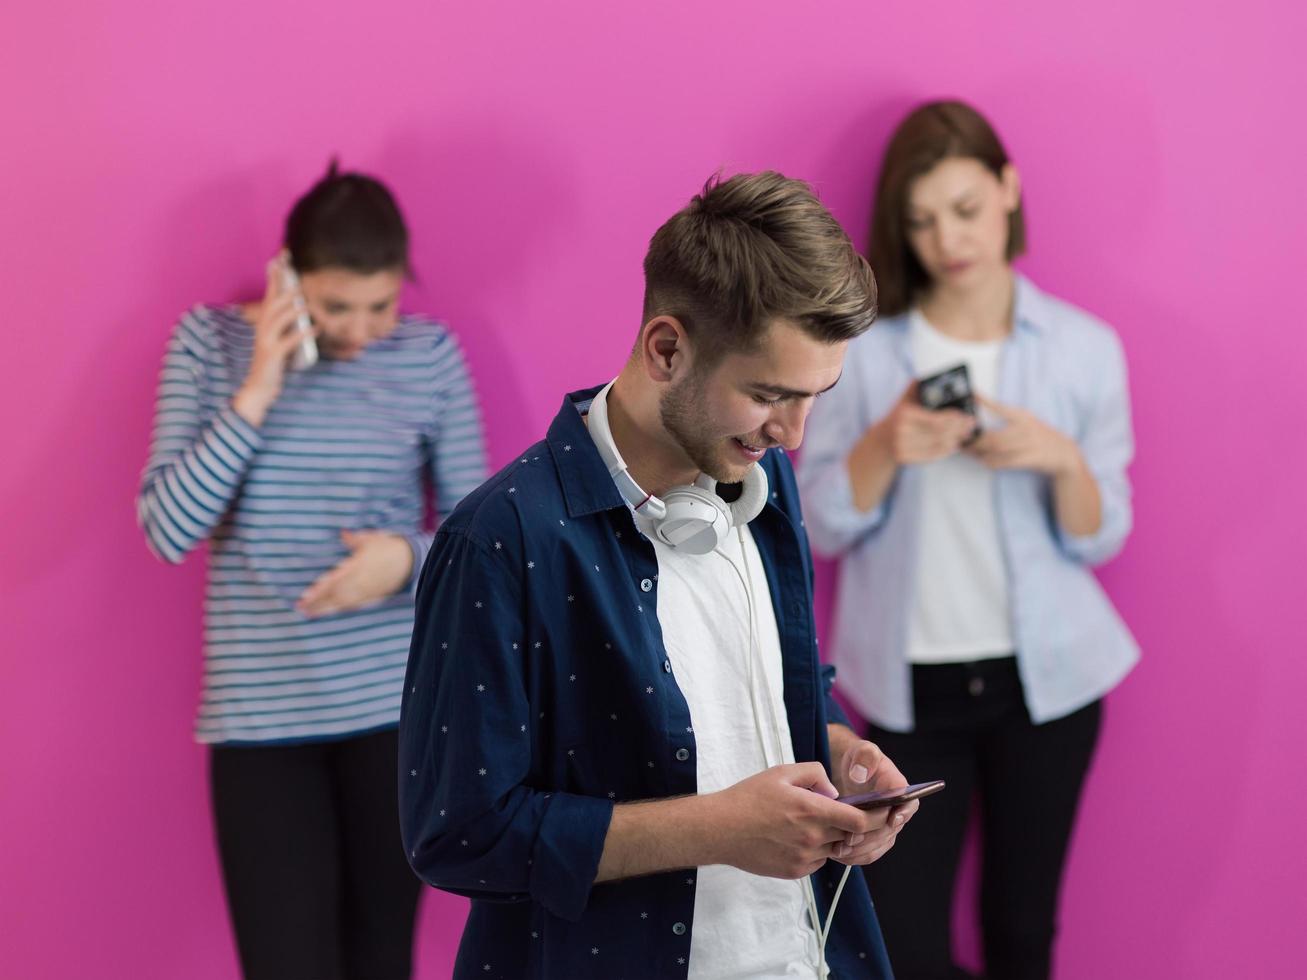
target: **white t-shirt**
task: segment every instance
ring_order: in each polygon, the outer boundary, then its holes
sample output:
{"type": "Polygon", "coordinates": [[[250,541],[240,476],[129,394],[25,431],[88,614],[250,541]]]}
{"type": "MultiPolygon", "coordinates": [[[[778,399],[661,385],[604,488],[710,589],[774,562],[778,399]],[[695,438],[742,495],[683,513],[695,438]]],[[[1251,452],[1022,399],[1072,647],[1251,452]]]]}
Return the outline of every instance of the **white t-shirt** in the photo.
{"type": "MultiPolygon", "coordinates": [[[[923,664],[968,661],[1011,655],[1014,647],[1010,617],[1007,571],[997,526],[993,473],[970,455],[963,452],[921,466],[921,505],[913,604],[910,612],[907,652],[909,661],[923,664]]],[[[965,362],[974,391],[991,399],[996,398],[1002,340],[979,342],[958,341],[939,332],[915,309],[910,315],[910,349],[916,377],[925,377],[965,362]]],[[[982,424],[989,428],[992,422],[982,411],[982,424]]]]}
{"type": "MultiPolygon", "coordinates": [[[[720,550],[706,556],[681,553],[652,538],[659,566],[657,613],[667,654],[690,711],[696,744],[698,791],[701,795],[726,788],[775,764],[794,762],[783,692],[782,661],[779,636],[764,568],[751,534],[745,529],[743,554],[737,531],[720,550]],[[745,582],[745,558],[752,581],[755,650],[750,644],[749,605],[745,582]],[[749,663],[753,662],[753,700],[751,704],[749,663]]],[[[817,941],[808,921],[804,882],[757,876],[727,865],[712,865],[698,869],[689,969],[690,980],[816,978],[817,941]]]]}

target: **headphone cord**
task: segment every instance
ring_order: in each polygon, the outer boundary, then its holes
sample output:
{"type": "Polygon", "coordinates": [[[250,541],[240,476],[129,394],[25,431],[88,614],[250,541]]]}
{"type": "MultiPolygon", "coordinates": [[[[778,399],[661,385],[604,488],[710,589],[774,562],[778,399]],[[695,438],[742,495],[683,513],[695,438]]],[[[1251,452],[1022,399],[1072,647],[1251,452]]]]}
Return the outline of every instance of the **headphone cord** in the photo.
{"type": "MultiPolygon", "coordinates": [[[[737,529],[744,572],[740,572],[734,561],[719,548],[713,550],[723,558],[736,574],[745,590],[749,624],[749,651],[747,657],[747,679],[751,706],[764,764],[768,765],[767,745],[762,730],[762,718],[757,701],[757,687],[754,670],[755,651],[761,661],[760,643],[756,633],[756,621],[752,574],[749,563],[745,537],[745,529],[742,525],[737,529]]],[[[853,866],[846,865],[828,911],[824,928],[821,921],[811,876],[805,877],[803,883],[804,896],[818,947],[818,980],[825,980],[829,975],[825,954],[826,943],[833,921],[835,911],[853,866]]],[[[762,672],[763,696],[767,700],[769,716],[772,720],[771,730],[776,742],[778,764],[784,763],[785,753],[778,726],[775,722],[774,702],[764,666],[762,672]]]]}

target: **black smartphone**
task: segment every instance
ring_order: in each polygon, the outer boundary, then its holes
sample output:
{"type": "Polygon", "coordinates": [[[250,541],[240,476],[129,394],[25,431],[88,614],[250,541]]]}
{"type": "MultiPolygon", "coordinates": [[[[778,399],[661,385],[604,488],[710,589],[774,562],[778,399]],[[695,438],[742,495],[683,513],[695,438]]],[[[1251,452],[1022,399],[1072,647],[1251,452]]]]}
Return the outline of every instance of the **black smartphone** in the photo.
{"type": "Polygon", "coordinates": [[[935,780],[890,790],[857,794],[839,798],[835,801],[862,809],[871,809],[894,806],[931,795],[945,788],[945,781],[935,780]]]}
{"type": "Polygon", "coordinates": [[[917,392],[919,404],[931,410],[954,409],[976,416],[976,404],[966,364],[960,364],[919,380],[917,392]]]}
{"type": "MultiPolygon", "coordinates": [[[[919,404],[932,411],[951,409],[960,411],[979,419],[974,395],[967,366],[963,363],[918,380],[917,393],[919,404]]],[[[968,445],[982,434],[978,420],[976,427],[963,445],[968,445]]]]}

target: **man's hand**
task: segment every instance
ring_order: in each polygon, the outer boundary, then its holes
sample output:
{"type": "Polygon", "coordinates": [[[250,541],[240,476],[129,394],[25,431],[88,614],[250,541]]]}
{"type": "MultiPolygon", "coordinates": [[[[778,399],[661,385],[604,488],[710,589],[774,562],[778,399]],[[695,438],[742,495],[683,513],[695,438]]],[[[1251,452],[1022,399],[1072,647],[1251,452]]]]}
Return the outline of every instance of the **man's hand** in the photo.
{"type": "MultiPolygon", "coordinates": [[[[830,724],[828,728],[834,778],[840,796],[901,788],[909,784],[889,758],[872,742],[861,739],[846,725],[830,724]]],[[[868,864],[878,859],[892,847],[898,833],[919,809],[920,801],[914,800],[892,808],[886,807],[866,812],[883,815],[884,822],[880,829],[868,836],[849,835],[844,842],[851,849],[846,855],[834,855],[845,864],[868,864]]]]}
{"type": "Polygon", "coordinates": [[[402,536],[393,533],[369,530],[361,531],[341,531],[342,540],[352,553],[332,569],[321,576],[301,595],[295,607],[298,611],[309,617],[322,616],[361,608],[380,601],[396,593],[408,580],[412,573],[413,550],[402,536]]]}
{"type": "MultiPolygon", "coordinates": [[[[920,805],[915,801],[899,807],[864,811],[833,800],[838,792],[819,762],[775,766],[724,789],[703,795],[618,805],[614,808],[595,882],[611,881],[670,870],[724,863],[756,875],[797,880],[818,871],[831,858],[850,865],[871,863],[891,848],[899,830],[920,805]]],[[[878,778],[886,787],[907,785],[895,767],[870,743],[862,742],[847,727],[831,725],[830,729],[842,728],[852,742],[871,748],[875,758],[862,749],[853,753],[854,764],[868,767],[872,777],[855,788],[867,789],[878,778]]]]}
{"type": "Polygon", "coordinates": [[[710,821],[720,834],[717,844],[718,860],[757,875],[793,879],[805,877],[819,870],[828,859],[836,858],[847,863],[866,863],[875,858],[868,856],[886,838],[886,810],[864,811],[833,801],[837,793],[819,762],[776,766],[702,799],[711,806],[710,821]],[[854,856],[866,858],[855,862],[854,856]]]}

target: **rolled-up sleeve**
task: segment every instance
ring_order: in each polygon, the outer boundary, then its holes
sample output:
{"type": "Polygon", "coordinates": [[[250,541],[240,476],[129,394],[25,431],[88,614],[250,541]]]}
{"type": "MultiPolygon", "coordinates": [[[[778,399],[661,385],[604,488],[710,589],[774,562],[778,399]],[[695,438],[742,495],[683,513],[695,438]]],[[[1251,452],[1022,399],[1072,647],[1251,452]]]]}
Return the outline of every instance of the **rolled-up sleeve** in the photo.
{"type": "Polygon", "coordinates": [[[889,499],[865,512],[856,508],[846,459],[869,425],[863,406],[862,378],[858,374],[856,361],[850,356],[845,378],[815,402],[809,420],[796,472],[808,536],[815,550],[827,558],[837,558],[884,521],[889,499]]]}
{"type": "Polygon", "coordinates": [[[1127,469],[1133,457],[1134,447],[1126,363],[1122,346],[1114,334],[1104,334],[1101,356],[1095,359],[1091,377],[1092,397],[1077,439],[1082,454],[1098,486],[1101,503],[1101,522],[1098,531],[1088,535],[1071,535],[1058,526],[1059,545],[1070,558],[1091,565],[1102,564],[1118,554],[1131,531],[1133,520],[1131,489],[1127,469]]]}
{"type": "Polygon", "coordinates": [[[827,724],[841,724],[851,728],[853,727],[844,711],[833,694],[836,671],[835,666],[827,664],[820,665],[822,688],[825,699],[826,718],[827,724]]]}
{"type": "Polygon", "coordinates": [[[563,793],[537,791],[528,785],[536,720],[528,698],[525,665],[528,649],[527,622],[516,569],[504,552],[462,528],[438,532],[418,583],[417,608],[400,724],[400,817],[405,850],[416,873],[429,884],[467,897],[493,901],[536,901],[558,917],[575,921],[583,914],[597,870],[613,809],[611,801],[563,793]]]}
{"type": "Polygon", "coordinates": [[[433,532],[422,530],[407,533],[403,535],[413,554],[413,565],[409,578],[402,591],[415,596],[422,569],[435,537],[433,532]]]}

